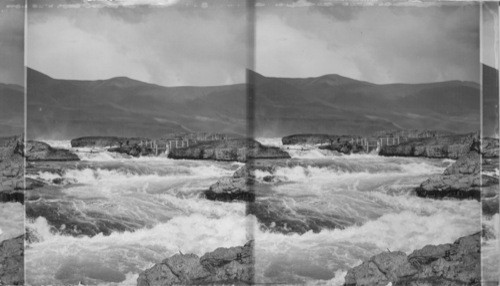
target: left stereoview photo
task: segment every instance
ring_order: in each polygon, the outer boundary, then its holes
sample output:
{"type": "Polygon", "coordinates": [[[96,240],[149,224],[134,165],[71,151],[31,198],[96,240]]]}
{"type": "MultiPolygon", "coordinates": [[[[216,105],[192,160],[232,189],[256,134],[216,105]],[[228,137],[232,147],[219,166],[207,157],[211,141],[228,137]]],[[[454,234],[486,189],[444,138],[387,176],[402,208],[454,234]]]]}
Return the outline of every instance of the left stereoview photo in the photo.
{"type": "Polygon", "coordinates": [[[246,143],[246,70],[249,46],[247,42],[248,25],[245,1],[207,1],[202,5],[196,1],[150,1],[166,5],[149,5],[148,1],[81,1],[67,1],[45,1],[28,5],[27,34],[27,110],[26,177],[34,186],[26,192],[26,283],[32,285],[171,285],[251,282],[252,277],[252,238],[249,232],[245,203],[216,200],[221,180],[227,180],[244,165],[245,157],[240,151],[246,143]],[[141,6],[127,5],[132,2],[140,2],[141,6]]]}
{"type": "Polygon", "coordinates": [[[24,285],[24,219],[23,190],[25,186],[24,179],[24,72],[24,12],[23,1],[1,1],[0,6],[0,285],[24,285]]]}

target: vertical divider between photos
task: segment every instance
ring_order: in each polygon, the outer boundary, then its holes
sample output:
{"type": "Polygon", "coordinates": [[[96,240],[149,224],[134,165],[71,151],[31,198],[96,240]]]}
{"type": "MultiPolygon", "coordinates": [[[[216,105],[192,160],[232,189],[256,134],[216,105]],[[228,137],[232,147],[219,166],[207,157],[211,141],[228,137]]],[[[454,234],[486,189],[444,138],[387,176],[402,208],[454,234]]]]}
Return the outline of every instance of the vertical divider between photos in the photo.
{"type": "MultiPolygon", "coordinates": [[[[27,42],[28,36],[28,0],[25,0],[24,3],[24,43],[23,47],[24,55],[24,109],[23,108],[24,114],[23,113],[24,126],[23,155],[23,186],[22,190],[23,194],[23,228],[26,233],[26,231],[26,189],[27,184],[26,181],[26,168],[27,164],[26,160],[27,126],[28,117],[27,110],[28,110],[27,103],[27,86],[28,82],[27,75],[27,70],[28,46],[27,42]]],[[[24,232],[23,247],[23,278],[25,284],[26,282],[26,262],[24,254],[26,247],[26,234],[24,232]]]]}
{"type": "MultiPolygon", "coordinates": [[[[254,82],[255,80],[253,70],[255,70],[255,39],[256,27],[255,14],[256,4],[255,0],[246,0],[247,30],[247,57],[246,62],[247,66],[246,75],[246,136],[248,139],[255,140],[255,89],[254,82]]],[[[254,248],[256,244],[255,237],[255,226],[253,220],[247,220],[247,225],[246,227],[248,238],[254,240],[254,248]]],[[[255,194],[253,182],[247,178],[246,183],[247,190],[252,194],[255,194]]],[[[251,171],[254,164],[253,159],[248,159],[248,155],[245,162],[246,169],[251,171]]],[[[255,196],[250,196],[254,198],[246,203],[246,213],[248,215],[251,205],[255,203],[255,196]]],[[[252,251],[254,252],[253,279],[255,282],[255,249],[252,251]]],[[[248,146],[252,146],[251,142],[248,146]]]]}

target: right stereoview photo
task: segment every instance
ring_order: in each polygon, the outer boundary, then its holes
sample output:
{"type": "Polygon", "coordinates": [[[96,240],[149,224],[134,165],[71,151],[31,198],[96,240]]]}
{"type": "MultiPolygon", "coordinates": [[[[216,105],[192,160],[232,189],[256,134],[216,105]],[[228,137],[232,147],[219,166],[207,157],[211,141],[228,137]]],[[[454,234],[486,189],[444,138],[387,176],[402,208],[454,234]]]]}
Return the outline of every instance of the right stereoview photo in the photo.
{"type": "Polygon", "coordinates": [[[482,77],[482,134],[483,142],[482,146],[483,150],[482,155],[482,183],[483,187],[481,190],[483,239],[481,247],[482,265],[482,279],[483,285],[499,285],[500,269],[500,257],[499,238],[500,232],[499,209],[499,151],[498,147],[499,127],[499,96],[498,51],[499,24],[498,19],[499,2],[485,2],[482,4],[481,47],[482,77]]]}
{"type": "MultiPolygon", "coordinates": [[[[254,160],[247,165],[253,178],[254,202],[249,203],[248,212],[255,217],[255,282],[272,284],[363,285],[481,285],[481,244],[493,245],[495,231],[481,232],[498,222],[498,211],[482,216],[481,189],[498,183],[498,167],[492,167],[488,177],[481,177],[481,154],[488,154],[488,162],[498,165],[498,128],[485,139],[481,139],[481,64],[480,60],[481,4],[472,2],[448,3],[397,3],[387,6],[352,1],[332,4],[319,1],[275,1],[256,4],[255,14],[255,68],[249,72],[249,82],[254,100],[254,137],[264,144],[277,147],[288,154],[288,158],[254,160]]],[[[491,268],[484,267],[491,279],[496,275],[491,268]]]]}

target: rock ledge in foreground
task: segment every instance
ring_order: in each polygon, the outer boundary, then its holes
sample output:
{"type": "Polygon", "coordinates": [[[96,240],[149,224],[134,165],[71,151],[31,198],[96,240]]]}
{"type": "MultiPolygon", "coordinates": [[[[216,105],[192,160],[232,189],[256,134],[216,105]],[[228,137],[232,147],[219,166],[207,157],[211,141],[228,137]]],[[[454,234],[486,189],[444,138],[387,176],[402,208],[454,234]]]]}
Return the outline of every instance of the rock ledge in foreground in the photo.
{"type": "Polygon", "coordinates": [[[480,259],[480,248],[481,232],[471,235],[459,238],[452,244],[432,245],[428,245],[421,249],[415,251],[408,256],[405,253],[397,251],[393,252],[385,252],[374,256],[360,265],[349,270],[345,278],[344,286],[385,286],[391,283],[395,286],[400,285],[425,286],[437,285],[444,286],[471,285],[470,286],[480,285],[481,274],[480,259]]]}
{"type": "Polygon", "coordinates": [[[0,243],[0,285],[24,285],[24,234],[15,238],[9,239],[4,241],[0,243]]]}
{"type": "Polygon", "coordinates": [[[194,254],[176,254],[166,259],[141,273],[137,280],[137,286],[144,286],[192,285],[221,284],[252,284],[254,275],[253,241],[250,241],[242,247],[219,248],[211,252],[207,253],[200,258],[194,254]]]}

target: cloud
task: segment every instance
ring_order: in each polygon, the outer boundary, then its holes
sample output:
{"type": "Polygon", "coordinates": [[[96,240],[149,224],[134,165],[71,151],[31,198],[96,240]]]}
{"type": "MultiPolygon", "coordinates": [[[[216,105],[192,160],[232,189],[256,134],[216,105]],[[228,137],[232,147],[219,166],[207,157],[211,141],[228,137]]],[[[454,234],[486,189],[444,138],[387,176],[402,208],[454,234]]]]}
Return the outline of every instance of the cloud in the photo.
{"type": "Polygon", "coordinates": [[[24,9],[16,8],[10,8],[2,7],[0,14],[0,82],[7,83],[11,83],[20,85],[24,85],[24,9]]]}
{"type": "Polygon", "coordinates": [[[248,47],[247,40],[248,26],[245,7],[207,8],[177,7],[162,8],[157,7],[111,8],[47,9],[33,11],[29,22],[28,49],[33,50],[28,56],[28,65],[57,78],[96,79],[124,76],[168,86],[179,85],[214,85],[239,83],[244,81],[248,47]]]}
{"type": "Polygon", "coordinates": [[[482,6],[483,11],[482,26],[481,25],[482,33],[482,62],[492,67],[498,68],[498,58],[497,53],[499,46],[499,42],[498,37],[499,33],[498,10],[498,2],[484,2],[482,6]]]}
{"type": "Polygon", "coordinates": [[[264,7],[257,10],[256,49],[256,62],[257,70],[265,75],[291,77],[305,77],[333,73],[377,83],[406,82],[410,83],[452,80],[479,80],[479,5],[454,4],[454,5],[422,7],[418,6],[405,7],[401,6],[384,7],[380,6],[345,6],[297,8],[277,7],[264,7]]]}

